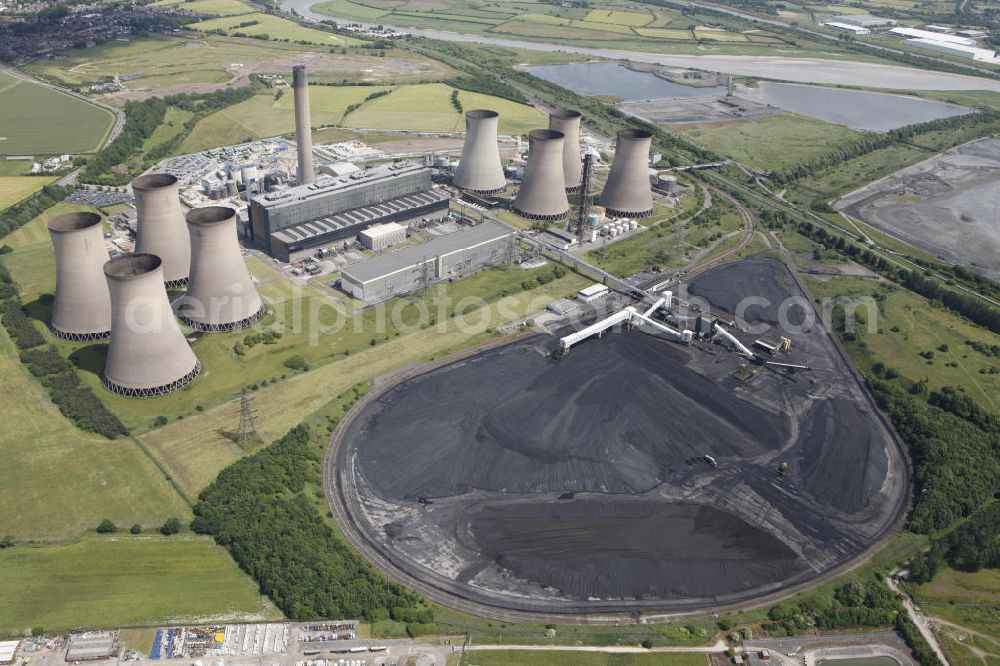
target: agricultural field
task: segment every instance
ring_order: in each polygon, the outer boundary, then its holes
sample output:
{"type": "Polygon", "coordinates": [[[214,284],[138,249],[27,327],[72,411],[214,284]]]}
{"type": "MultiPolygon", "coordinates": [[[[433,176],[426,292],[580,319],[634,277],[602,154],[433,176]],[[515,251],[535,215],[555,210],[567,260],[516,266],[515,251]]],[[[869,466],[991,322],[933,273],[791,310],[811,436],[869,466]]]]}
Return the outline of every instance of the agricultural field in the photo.
{"type": "Polygon", "coordinates": [[[742,46],[744,51],[754,44],[760,47],[746,52],[763,53],[768,45],[784,45],[783,39],[765,33],[743,34],[736,29],[688,31],[680,26],[719,21],[719,16],[709,17],[682,14],[674,9],[631,2],[599,4],[586,9],[541,2],[496,3],[489,5],[473,5],[465,0],[400,0],[388,3],[359,0],[330,0],[311,8],[315,11],[340,19],[369,21],[414,28],[434,28],[480,34],[494,34],[584,45],[595,42],[614,42],[616,47],[652,51],[675,52],[678,48],[692,53],[698,41],[714,41],[724,50],[742,46]],[[663,28],[676,23],[677,28],[663,28]]]}
{"type": "Polygon", "coordinates": [[[155,7],[168,7],[174,9],[183,10],[200,14],[208,14],[218,16],[230,16],[249,13],[254,10],[239,0],[159,0],[150,6],[155,7]]]}
{"type": "Polygon", "coordinates": [[[240,570],[225,549],[214,544],[210,538],[178,535],[170,537],[125,535],[108,538],[89,538],[68,545],[36,546],[20,545],[0,551],[0,589],[4,589],[4,602],[0,607],[0,634],[19,635],[34,627],[41,627],[48,632],[93,627],[115,627],[183,622],[196,623],[222,619],[233,620],[279,619],[281,615],[240,570]]]}
{"type": "Polygon", "coordinates": [[[769,170],[787,167],[829,152],[831,146],[861,138],[861,133],[840,125],[835,125],[793,114],[782,114],[751,120],[745,120],[695,126],[678,132],[696,144],[719,154],[728,156],[756,169],[769,170]]]}
{"type": "Polygon", "coordinates": [[[389,82],[434,79],[449,75],[452,71],[441,63],[412,54],[390,51],[383,57],[358,54],[330,54],[328,50],[291,43],[207,35],[198,38],[155,36],[127,43],[113,42],[82,51],[70,50],[51,58],[34,61],[24,68],[37,77],[67,86],[81,86],[111,76],[139,76],[126,82],[127,91],[104,96],[109,102],[183,92],[210,92],[229,82],[237,86],[249,84],[249,76],[254,73],[276,73],[288,75],[295,64],[306,64],[314,80],[354,80],[376,82],[389,82]]]}
{"type": "MultiPolygon", "coordinates": [[[[394,130],[420,130],[450,132],[464,130],[464,118],[451,104],[451,87],[441,83],[394,86],[310,86],[311,121],[314,127],[333,126],[394,130]],[[368,102],[363,102],[368,95],[390,89],[390,94],[368,102]],[[347,107],[360,103],[360,107],[344,119],[343,114],[347,107]]],[[[293,96],[286,93],[276,100],[270,95],[260,95],[216,112],[201,120],[179,148],[184,153],[294,132],[293,96]]],[[[545,125],[544,116],[531,107],[488,95],[459,90],[459,100],[465,109],[492,108],[501,112],[500,133],[517,134],[545,125]]],[[[314,132],[317,143],[323,143],[322,130],[314,132]]]]}
{"type": "Polygon", "coordinates": [[[100,148],[116,120],[111,112],[82,100],[41,85],[0,73],[0,155],[21,155],[76,154],[93,152],[100,148]]]}
{"type": "Polygon", "coordinates": [[[232,17],[222,17],[187,25],[186,28],[200,32],[220,31],[232,37],[237,33],[243,35],[261,37],[266,36],[268,40],[279,41],[303,42],[315,45],[345,47],[363,44],[362,40],[307,27],[285,18],[263,13],[253,13],[232,17]],[[253,25],[241,25],[252,21],[253,25]]]}
{"type": "Polygon", "coordinates": [[[0,176],[0,211],[23,200],[57,178],[50,176],[0,176]]]}
{"type": "Polygon", "coordinates": [[[878,313],[872,313],[863,303],[857,310],[861,317],[856,325],[857,342],[847,344],[856,360],[865,370],[877,359],[912,381],[927,379],[928,390],[939,390],[945,386],[962,386],[967,394],[985,409],[1000,415],[1000,357],[987,355],[972,348],[971,343],[984,344],[988,347],[997,343],[995,335],[902,288],[886,287],[871,279],[841,277],[824,280],[808,275],[805,279],[814,296],[821,299],[842,296],[854,299],[872,297],[878,313]],[[869,332],[867,324],[875,316],[876,332],[869,332]]]}

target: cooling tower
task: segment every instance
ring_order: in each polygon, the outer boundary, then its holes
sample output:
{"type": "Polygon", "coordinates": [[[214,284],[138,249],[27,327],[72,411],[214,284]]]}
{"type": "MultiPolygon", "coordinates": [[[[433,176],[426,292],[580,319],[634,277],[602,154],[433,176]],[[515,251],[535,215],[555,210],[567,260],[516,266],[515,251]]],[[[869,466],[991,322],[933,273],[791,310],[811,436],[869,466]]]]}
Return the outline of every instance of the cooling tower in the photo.
{"type": "Polygon", "coordinates": [[[600,204],[606,208],[607,215],[611,217],[641,217],[651,214],[653,210],[652,194],[649,176],[649,156],[651,144],[651,134],[643,130],[627,129],[618,132],[615,153],[615,158],[610,170],[607,181],[600,197],[600,204]]]}
{"type": "Polygon", "coordinates": [[[563,152],[564,136],[562,132],[550,129],[536,129],[529,132],[529,151],[523,179],[517,195],[512,205],[512,210],[520,216],[534,220],[556,220],[565,217],[569,210],[569,206],[565,190],[565,182],[563,168],[563,152]]]}
{"type": "Polygon", "coordinates": [[[466,113],[466,134],[460,161],[453,177],[453,184],[457,187],[481,194],[492,194],[502,191],[506,185],[506,180],[499,154],[499,148],[497,140],[497,131],[499,114],[494,110],[471,110],[466,113]]]}
{"type": "Polygon", "coordinates": [[[111,308],[109,292],[102,268],[109,258],[105,247],[100,214],[85,212],[78,212],[55,216],[48,224],[56,259],[56,291],[51,321],[51,330],[60,338],[77,341],[92,340],[107,337],[111,329],[111,308]]]}
{"type": "Polygon", "coordinates": [[[154,254],[162,261],[162,274],[168,288],[183,286],[187,282],[190,260],[190,245],[179,196],[179,184],[177,178],[168,174],[151,174],[138,177],[132,181],[137,211],[137,235],[134,251],[138,254],[154,254]]]}
{"type": "Polygon", "coordinates": [[[146,397],[166,394],[187,384],[200,370],[200,363],[188,344],[173,314],[164,284],[161,258],[150,254],[132,254],[118,257],[107,262],[104,267],[111,299],[112,313],[111,337],[103,378],[106,387],[116,393],[133,397],[146,397]]]}
{"type": "Polygon", "coordinates": [[[582,165],[579,135],[581,120],[581,113],[575,110],[565,109],[558,109],[551,113],[549,119],[549,129],[561,132],[565,135],[563,150],[563,169],[567,190],[575,190],[579,188],[582,180],[582,165]]]}
{"type": "Polygon", "coordinates": [[[309,97],[306,67],[302,65],[293,66],[293,86],[298,166],[297,179],[299,184],[308,184],[315,181],[315,171],[313,162],[309,97]]]}
{"type": "Polygon", "coordinates": [[[236,211],[230,207],[214,206],[194,209],[186,213],[192,252],[190,277],[187,292],[179,308],[179,315],[186,324],[203,331],[237,330],[254,322],[262,315],[263,303],[252,283],[238,245],[236,211]]]}

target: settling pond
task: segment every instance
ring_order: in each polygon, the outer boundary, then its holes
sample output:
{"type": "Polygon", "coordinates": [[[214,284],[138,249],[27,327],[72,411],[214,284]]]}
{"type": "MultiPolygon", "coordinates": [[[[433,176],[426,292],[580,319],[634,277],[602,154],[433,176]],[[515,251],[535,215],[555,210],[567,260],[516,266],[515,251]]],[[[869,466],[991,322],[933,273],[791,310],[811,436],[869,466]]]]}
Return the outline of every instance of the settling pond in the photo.
{"type": "Polygon", "coordinates": [[[556,65],[525,66],[521,69],[533,75],[584,95],[604,95],[620,97],[624,101],[641,101],[655,99],[677,99],[693,97],[716,96],[725,92],[725,87],[695,87],[674,83],[658,77],[653,74],[635,71],[615,62],[587,62],[556,65]]]}

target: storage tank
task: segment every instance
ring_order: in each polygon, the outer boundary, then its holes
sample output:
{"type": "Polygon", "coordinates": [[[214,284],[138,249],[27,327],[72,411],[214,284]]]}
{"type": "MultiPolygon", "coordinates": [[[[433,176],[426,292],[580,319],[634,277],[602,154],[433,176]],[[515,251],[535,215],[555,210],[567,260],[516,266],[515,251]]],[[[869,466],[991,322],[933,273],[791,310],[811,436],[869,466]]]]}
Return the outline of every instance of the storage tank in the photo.
{"type": "Polygon", "coordinates": [[[137,231],[135,249],[136,254],[153,254],[161,259],[161,272],[169,289],[186,284],[190,261],[190,245],[179,196],[179,181],[174,175],[160,173],[140,176],[131,182],[136,199],[137,219],[137,231]]]}
{"type": "Polygon", "coordinates": [[[497,132],[499,115],[496,111],[481,109],[466,112],[466,133],[461,158],[453,176],[453,184],[457,187],[481,194],[493,194],[502,191],[506,185],[506,180],[501,162],[497,140],[497,132]]]}
{"type": "Polygon", "coordinates": [[[607,181],[600,197],[600,204],[606,208],[607,215],[614,217],[642,217],[653,213],[652,193],[648,173],[648,162],[652,136],[648,131],[635,129],[628,129],[618,132],[614,160],[610,170],[607,181]]]}
{"type": "Polygon", "coordinates": [[[186,324],[203,331],[228,331],[242,328],[258,320],[263,313],[263,303],[252,282],[241,253],[237,236],[237,215],[233,208],[222,206],[210,206],[189,211],[186,217],[192,252],[188,290],[180,304],[178,314],[186,324]]]}
{"type": "Polygon", "coordinates": [[[105,249],[101,215],[88,212],[76,212],[56,216],[49,221],[48,226],[56,258],[56,289],[50,325],[54,334],[60,338],[76,341],[96,340],[107,337],[111,329],[111,307],[109,291],[103,272],[103,266],[109,258],[105,249]]]}
{"type": "Polygon", "coordinates": [[[660,174],[658,177],[658,186],[667,193],[673,193],[677,191],[678,187],[678,182],[676,176],[665,174],[660,174]]]}
{"type": "Polygon", "coordinates": [[[579,111],[568,109],[557,109],[549,115],[549,129],[564,133],[563,154],[563,169],[566,189],[572,191],[579,189],[582,179],[582,164],[579,135],[582,115],[579,111]]]}
{"type": "Polygon", "coordinates": [[[227,194],[231,197],[237,197],[239,193],[237,184],[236,180],[229,180],[226,184],[226,188],[227,194]]]}
{"type": "Polygon", "coordinates": [[[295,65],[293,69],[293,80],[292,84],[294,99],[294,112],[296,132],[297,160],[297,179],[299,184],[308,184],[315,181],[315,170],[313,161],[309,99],[307,74],[305,65],[295,65]]]}
{"type": "Polygon", "coordinates": [[[110,293],[112,313],[111,336],[103,376],[104,386],[116,393],[132,397],[143,397],[163,395],[179,388],[191,381],[200,372],[200,363],[188,344],[175,318],[166,292],[161,258],[151,254],[137,253],[118,257],[107,262],[103,267],[110,293]]]}
{"type": "Polygon", "coordinates": [[[600,216],[595,213],[589,213],[587,217],[587,226],[591,228],[597,228],[600,224],[600,216]]]}
{"type": "Polygon", "coordinates": [[[569,210],[563,168],[563,150],[564,136],[562,132],[549,129],[534,129],[529,134],[529,148],[528,159],[523,180],[512,205],[512,210],[519,215],[531,220],[556,220],[565,217],[569,210]]]}

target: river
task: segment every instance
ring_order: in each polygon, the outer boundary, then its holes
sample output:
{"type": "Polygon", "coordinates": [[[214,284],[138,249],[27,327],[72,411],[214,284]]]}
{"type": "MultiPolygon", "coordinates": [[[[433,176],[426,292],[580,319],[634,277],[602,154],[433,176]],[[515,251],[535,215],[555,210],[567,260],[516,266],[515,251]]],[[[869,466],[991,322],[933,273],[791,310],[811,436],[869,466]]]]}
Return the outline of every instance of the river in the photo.
{"type": "MultiPolygon", "coordinates": [[[[698,69],[735,75],[801,83],[871,87],[898,90],[984,90],[1000,92],[1000,81],[971,76],[878,63],[829,59],[770,56],[694,55],[672,55],[604,48],[547,43],[428,29],[411,28],[404,25],[383,24],[403,32],[445,41],[481,44],[538,51],[575,53],[586,56],[698,69]]],[[[304,18],[316,21],[325,20],[365,24],[356,20],[320,14],[310,8],[321,0],[283,0],[280,7],[286,11],[294,11],[304,18]]]]}

